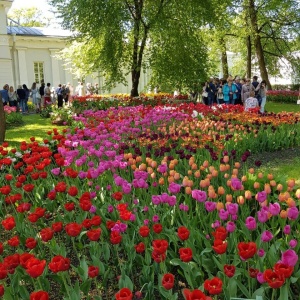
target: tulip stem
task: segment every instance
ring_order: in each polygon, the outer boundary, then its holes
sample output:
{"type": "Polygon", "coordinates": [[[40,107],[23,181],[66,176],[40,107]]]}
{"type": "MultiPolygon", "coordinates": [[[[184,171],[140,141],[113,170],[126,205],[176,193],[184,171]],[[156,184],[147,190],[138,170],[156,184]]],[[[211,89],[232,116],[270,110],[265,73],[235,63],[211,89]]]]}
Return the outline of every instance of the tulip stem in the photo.
{"type": "Polygon", "coordinates": [[[275,300],[275,294],[276,290],[273,288],[271,300],[275,300]]]}
{"type": "Polygon", "coordinates": [[[40,278],[37,279],[40,289],[41,287],[41,290],[44,290],[40,280],[40,278]]]}

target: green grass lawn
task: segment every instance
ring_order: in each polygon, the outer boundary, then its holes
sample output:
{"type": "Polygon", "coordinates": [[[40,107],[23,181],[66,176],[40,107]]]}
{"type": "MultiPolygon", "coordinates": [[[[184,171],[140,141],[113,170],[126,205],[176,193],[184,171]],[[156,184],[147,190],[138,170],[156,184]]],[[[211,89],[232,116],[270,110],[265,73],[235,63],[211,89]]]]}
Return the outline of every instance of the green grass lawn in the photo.
{"type": "Polygon", "coordinates": [[[43,139],[47,138],[47,131],[52,130],[55,126],[51,124],[50,118],[43,118],[38,114],[30,114],[28,115],[24,115],[23,118],[24,123],[16,127],[6,129],[6,140],[9,144],[11,148],[18,147],[22,141],[28,142],[30,139],[30,137],[35,137],[37,141],[41,142],[43,139]]]}
{"type": "Polygon", "coordinates": [[[289,112],[300,112],[300,105],[288,103],[284,103],[270,102],[267,101],[266,105],[265,107],[266,111],[270,112],[274,112],[276,113],[284,111],[289,112]]]}
{"type": "MultiPolygon", "coordinates": [[[[22,141],[29,141],[30,137],[35,137],[37,141],[41,141],[47,137],[47,131],[52,130],[55,126],[52,125],[50,119],[41,117],[37,114],[32,114],[23,116],[24,123],[20,126],[13,128],[8,128],[6,132],[6,141],[9,142],[11,148],[18,147],[22,141]]],[[[270,172],[279,176],[285,175],[289,178],[294,178],[300,186],[300,156],[298,152],[294,155],[289,154],[291,153],[290,151],[288,156],[287,154],[284,159],[273,157],[265,162],[263,164],[260,170],[264,172],[270,172]]],[[[292,112],[300,112],[300,105],[294,104],[277,103],[271,102],[267,102],[266,106],[266,110],[270,112],[279,112],[283,111],[292,112]]],[[[63,129],[63,126],[58,128],[63,129]]]]}

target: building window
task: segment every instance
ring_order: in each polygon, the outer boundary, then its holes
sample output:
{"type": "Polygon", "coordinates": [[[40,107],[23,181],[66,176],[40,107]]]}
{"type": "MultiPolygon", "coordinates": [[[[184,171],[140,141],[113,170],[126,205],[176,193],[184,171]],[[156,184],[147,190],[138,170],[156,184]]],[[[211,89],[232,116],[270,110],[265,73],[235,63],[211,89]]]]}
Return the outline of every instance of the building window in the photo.
{"type": "Polygon", "coordinates": [[[34,74],[35,82],[39,84],[42,82],[40,81],[44,81],[44,63],[42,62],[34,62],[34,74]]]}

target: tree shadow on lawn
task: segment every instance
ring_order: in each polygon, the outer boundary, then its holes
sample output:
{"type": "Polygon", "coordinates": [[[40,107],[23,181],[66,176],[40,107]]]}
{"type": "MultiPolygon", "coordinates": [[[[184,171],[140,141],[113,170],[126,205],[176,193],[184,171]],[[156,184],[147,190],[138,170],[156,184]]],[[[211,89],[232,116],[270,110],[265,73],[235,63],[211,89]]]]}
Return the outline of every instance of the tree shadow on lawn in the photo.
{"type": "Polygon", "coordinates": [[[291,178],[295,179],[297,185],[300,185],[300,171],[299,173],[300,165],[300,147],[294,147],[296,148],[285,149],[277,151],[271,152],[265,152],[254,154],[249,159],[247,163],[249,167],[254,167],[256,170],[255,162],[260,160],[261,166],[257,169],[263,172],[267,172],[277,176],[285,176],[289,179],[291,178]]]}
{"type": "MultiPolygon", "coordinates": [[[[35,137],[36,141],[41,142],[45,139],[49,139],[48,131],[51,131],[58,126],[54,126],[49,118],[42,118],[40,115],[34,114],[30,115],[25,115],[23,118],[23,123],[19,125],[15,126],[11,125],[7,128],[6,133],[5,139],[9,144],[9,148],[19,148],[21,142],[23,141],[30,142],[30,137],[35,137]]],[[[58,130],[59,131],[66,127],[59,127],[58,130]]]]}

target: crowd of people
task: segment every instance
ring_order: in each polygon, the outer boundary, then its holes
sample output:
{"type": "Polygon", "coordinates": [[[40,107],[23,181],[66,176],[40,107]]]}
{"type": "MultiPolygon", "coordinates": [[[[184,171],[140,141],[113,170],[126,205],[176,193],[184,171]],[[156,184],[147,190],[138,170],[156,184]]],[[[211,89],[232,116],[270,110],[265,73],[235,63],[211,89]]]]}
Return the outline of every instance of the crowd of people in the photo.
{"type": "Polygon", "coordinates": [[[43,80],[39,88],[34,81],[30,89],[25,85],[27,84],[19,85],[15,91],[14,87],[9,85],[10,84],[5,84],[0,92],[2,96],[2,101],[4,106],[8,105],[12,107],[16,107],[16,110],[22,112],[22,114],[28,114],[28,102],[31,97],[32,101],[35,108],[36,113],[40,113],[43,109],[52,104],[57,104],[57,108],[63,107],[65,105],[69,105],[73,96],[75,95],[82,96],[99,93],[99,87],[97,83],[93,85],[89,83],[85,85],[83,82],[79,82],[75,89],[73,87],[70,83],[64,84],[60,84],[56,87],[51,87],[51,83],[46,84],[43,80]]]}
{"type": "Polygon", "coordinates": [[[257,76],[253,76],[252,82],[249,78],[242,79],[238,76],[234,77],[230,76],[226,79],[228,80],[223,79],[213,78],[203,84],[202,94],[201,94],[203,103],[210,106],[214,104],[238,104],[243,105],[246,111],[253,108],[259,107],[261,114],[265,112],[266,97],[267,87],[265,79],[259,82],[257,76]]]}

